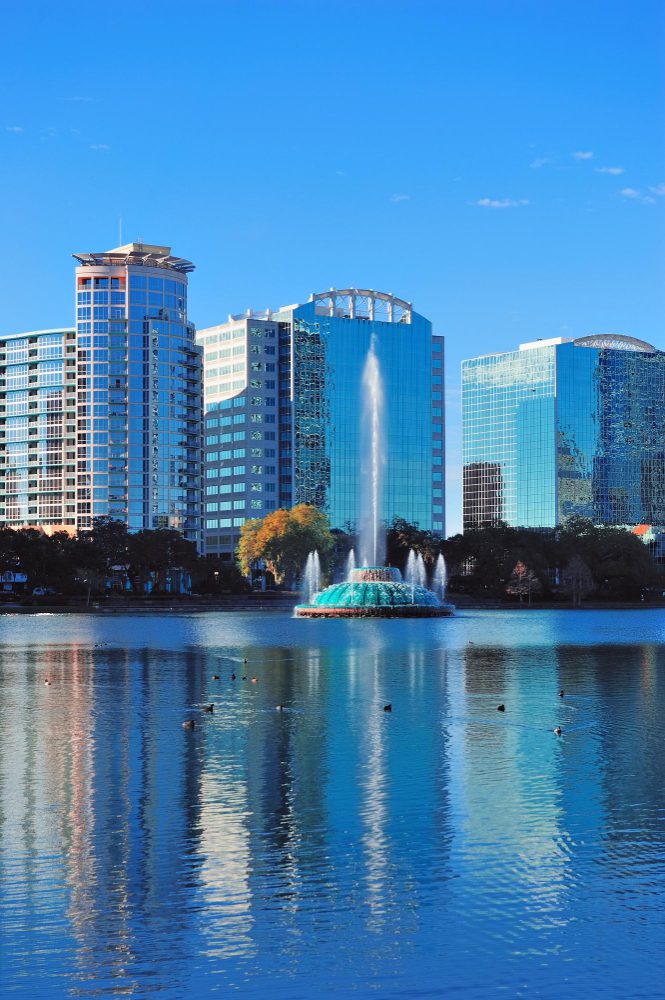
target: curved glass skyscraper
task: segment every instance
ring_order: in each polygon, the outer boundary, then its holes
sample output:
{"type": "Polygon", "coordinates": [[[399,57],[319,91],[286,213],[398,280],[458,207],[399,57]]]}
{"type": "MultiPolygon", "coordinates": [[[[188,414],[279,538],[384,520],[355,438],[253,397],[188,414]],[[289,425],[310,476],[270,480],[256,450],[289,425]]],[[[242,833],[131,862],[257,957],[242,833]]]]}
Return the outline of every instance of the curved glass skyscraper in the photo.
{"type": "Polygon", "coordinates": [[[665,526],[665,353],[646,343],[627,337],[608,335],[583,337],[573,341],[559,339],[522,344],[518,351],[481,357],[462,363],[462,382],[464,479],[463,516],[465,529],[491,525],[503,520],[512,526],[553,527],[575,514],[601,524],[629,526],[648,525],[661,532],[665,526]]]}

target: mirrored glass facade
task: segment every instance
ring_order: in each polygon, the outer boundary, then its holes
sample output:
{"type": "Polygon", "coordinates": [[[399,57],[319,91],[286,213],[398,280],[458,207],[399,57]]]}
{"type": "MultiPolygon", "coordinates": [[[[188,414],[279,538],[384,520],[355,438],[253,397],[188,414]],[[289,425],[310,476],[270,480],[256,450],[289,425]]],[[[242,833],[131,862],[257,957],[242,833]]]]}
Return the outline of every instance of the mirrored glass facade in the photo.
{"type": "Polygon", "coordinates": [[[514,526],[553,527],[575,514],[599,524],[665,526],[665,354],[644,343],[630,338],[597,336],[571,341],[537,342],[522,346],[519,351],[477,358],[463,363],[462,378],[464,482],[463,511],[464,529],[496,524],[500,519],[514,526]]]}
{"type": "Polygon", "coordinates": [[[189,539],[201,545],[202,401],[202,350],[196,345],[194,327],[187,321],[187,275],[194,265],[169,253],[171,248],[132,243],[104,253],[75,255],[80,264],[76,269],[77,469],[77,526],[87,528],[96,515],[125,520],[130,530],[167,527],[181,531],[189,539]]]}
{"type": "Polygon", "coordinates": [[[362,373],[373,339],[383,386],[382,427],[386,461],[381,500],[381,517],[387,522],[397,515],[428,529],[444,532],[444,501],[443,338],[433,336],[431,322],[413,311],[410,304],[385,294],[352,289],[313,295],[307,303],[264,314],[230,317],[226,324],[198,331],[197,340],[205,349],[205,433],[206,551],[231,557],[244,519],[301,502],[312,503],[327,513],[334,528],[356,528],[361,515],[364,471],[362,449],[363,409],[362,373]]]}

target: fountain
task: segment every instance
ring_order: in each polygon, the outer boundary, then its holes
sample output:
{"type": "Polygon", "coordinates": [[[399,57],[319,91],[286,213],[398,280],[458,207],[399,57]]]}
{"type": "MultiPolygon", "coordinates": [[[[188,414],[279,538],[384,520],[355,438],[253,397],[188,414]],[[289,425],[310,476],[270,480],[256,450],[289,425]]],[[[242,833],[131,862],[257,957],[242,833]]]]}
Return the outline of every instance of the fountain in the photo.
{"type": "Polygon", "coordinates": [[[405,582],[398,568],[381,566],[385,551],[385,534],[381,520],[381,499],[385,451],[383,437],[383,390],[376,348],[376,335],[373,333],[363,372],[363,413],[361,426],[363,463],[361,481],[370,483],[370,489],[362,493],[359,546],[363,566],[355,567],[355,552],[350,551],[347,561],[347,580],[319,591],[318,553],[310,553],[305,572],[306,583],[311,560],[315,555],[317,562],[316,588],[303,591],[303,602],[295,607],[295,616],[312,618],[327,617],[439,617],[453,615],[454,608],[426,587],[427,576],[422,554],[409,550],[405,582]]]}
{"type": "Polygon", "coordinates": [[[353,548],[349,551],[346,562],[345,574],[344,578],[346,581],[350,581],[352,572],[356,567],[355,552],[353,548]]]}
{"type": "Polygon", "coordinates": [[[301,598],[304,603],[309,603],[320,590],[320,581],[321,577],[320,562],[318,551],[309,552],[305,565],[303,573],[303,584],[301,594],[301,598]]]}
{"type": "Polygon", "coordinates": [[[445,560],[443,554],[439,554],[435,566],[432,585],[431,589],[437,596],[441,602],[445,602],[445,597],[447,585],[447,570],[445,560]]]}

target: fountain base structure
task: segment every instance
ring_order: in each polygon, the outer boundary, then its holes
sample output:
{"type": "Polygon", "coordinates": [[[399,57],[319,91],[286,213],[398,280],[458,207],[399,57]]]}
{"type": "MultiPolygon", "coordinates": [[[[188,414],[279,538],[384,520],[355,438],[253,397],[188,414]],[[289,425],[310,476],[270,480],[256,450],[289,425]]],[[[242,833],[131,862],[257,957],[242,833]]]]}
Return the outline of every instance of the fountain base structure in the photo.
{"type": "Polygon", "coordinates": [[[295,616],[313,618],[403,618],[448,617],[454,613],[454,606],[441,601],[434,593],[424,587],[405,583],[399,570],[393,567],[363,567],[352,570],[348,580],[328,587],[313,596],[311,603],[296,605],[295,616]]]}

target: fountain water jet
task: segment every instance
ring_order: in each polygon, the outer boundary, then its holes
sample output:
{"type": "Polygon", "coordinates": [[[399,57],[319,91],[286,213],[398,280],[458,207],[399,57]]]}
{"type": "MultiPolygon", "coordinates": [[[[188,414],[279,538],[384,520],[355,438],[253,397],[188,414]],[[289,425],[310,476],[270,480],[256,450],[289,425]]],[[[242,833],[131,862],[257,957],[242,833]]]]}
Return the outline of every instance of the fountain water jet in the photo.
{"type": "Polygon", "coordinates": [[[447,569],[444,556],[440,552],[436,562],[433,578],[432,589],[441,602],[445,601],[447,585],[447,569]]]}
{"type": "Polygon", "coordinates": [[[422,555],[418,552],[416,559],[416,585],[427,589],[427,573],[422,555]]]}
{"type": "Polygon", "coordinates": [[[404,577],[406,583],[410,585],[415,586],[417,582],[417,565],[416,554],[414,550],[410,549],[408,554],[404,577]]]}
{"type": "Polygon", "coordinates": [[[318,551],[309,552],[303,573],[303,584],[301,594],[301,598],[304,603],[309,603],[320,589],[321,572],[320,567],[320,561],[318,551]]]}
{"type": "Polygon", "coordinates": [[[362,481],[369,480],[370,489],[361,495],[361,507],[360,553],[363,565],[377,566],[382,564],[385,552],[385,538],[381,526],[381,500],[385,454],[383,435],[383,388],[376,348],[376,335],[372,334],[370,345],[362,375],[363,409],[361,429],[362,481]]]}
{"type": "MultiPolygon", "coordinates": [[[[363,373],[364,404],[361,429],[363,462],[361,481],[371,487],[361,497],[360,553],[363,566],[355,568],[355,552],[350,551],[347,561],[347,580],[318,591],[319,576],[315,586],[308,586],[309,598],[303,590],[303,603],[295,607],[295,617],[355,617],[440,617],[453,615],[454,607],[442,602],[426,585],[426,572],[423,557],[410,550],[406,570],[406,583],[398,569],[381,565],[384,559],[385,539],[381,518],[382,483],[385,460],[383,433],[383,390],[376,348],[376,335],[373,333],[363,373]]],[[[310,560],[316,557],[318,570],[318,554],[310,553],[304,578],[309,579],[310,560]]]]}
{"type": "Polygon", "coordinates": [[[355,553],[353,548],[349,551],[346,562],[345,574],[344,578],[347,582],[351,579],[351,575],[356,566],[355,553]]]}

